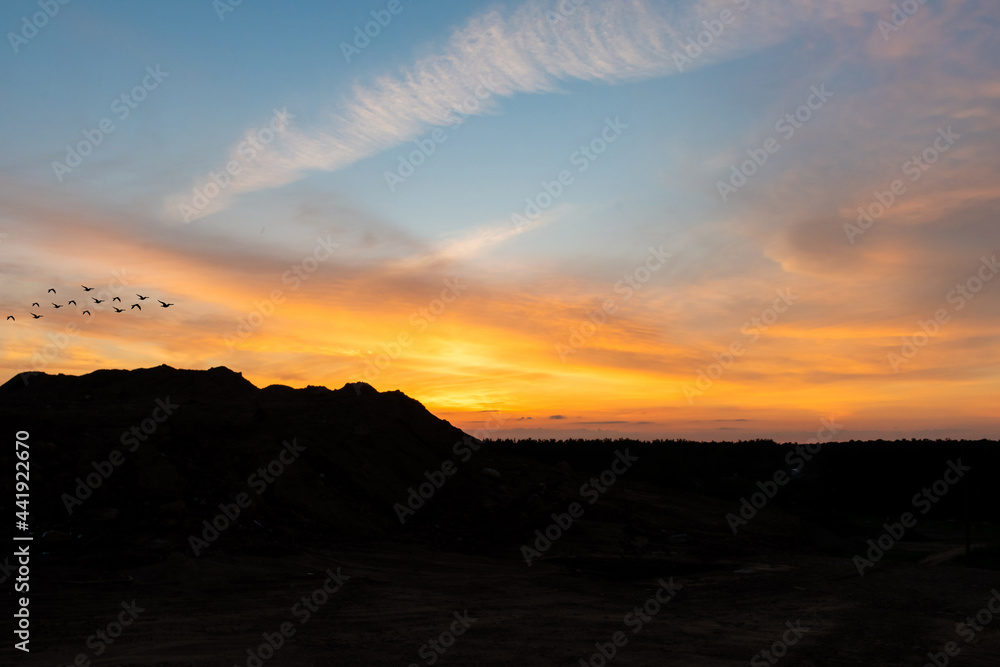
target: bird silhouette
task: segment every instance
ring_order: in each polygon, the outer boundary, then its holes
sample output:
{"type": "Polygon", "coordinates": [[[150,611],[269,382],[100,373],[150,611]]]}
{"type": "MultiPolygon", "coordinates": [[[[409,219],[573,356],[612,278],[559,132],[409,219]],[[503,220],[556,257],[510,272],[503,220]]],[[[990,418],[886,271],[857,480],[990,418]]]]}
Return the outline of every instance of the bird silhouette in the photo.
{"type": "Polygon", "coordinates": [[[113,307],[116,312],[119,313],[124,312],[124,309],[116,308],[118,307],[113,307]]]}
{"type": "Polygon", "coordinates": [[[49,288],[48,291],[50,293],[56,293],[56,290],[53,288],[49,288]]]}
{"type": "Polygon", "coordinates": [[[95,288],[84,286],[86,285],[81,285],[82,288],[86,291],[91,291],[95,288]]]}
{"type": "Polygon", "coordinates": [[[12,320],[16,321],[14,317],[12,316],[8,316],[7,318],[8,320],[12,320]]]}
{"type": "Polygon", "coordinates": [[[52,303],[53,307],[57,309],[62,307],[62,305],[58,304],[52,303]]]}
{"type": "Polygon", "coordinates": [[[74,300],[70,300],[67,305],[71,304],[76,305],[77,305],[76,301],[74,300]]]}
{"type": "Polygon", "coordinates": [[[90,311],[89,310],[85,310],[81,312],[87,315],[91,315],[90,311]]]}
{"type": "Polygon", "coordinates": [[[150,298],[147,296],[145,296],[137,294],[135,295],[138,296],[140,300],[144,300],[150,298]]]}
{"type": "Polygon", "coordinates": [[[34,319],[38,319],[44,316],[41,315],[37,315],[33,313],[30,313],[34,319]]]}
{"type": "Polygon", "coordinates": [[[166,308],[172,305],[175,305],[172,303],[168,303],[161,301],[163,300],[158,300],[161,305],[161,307],[166,308]]]}
{"type": "Polygon", "coordinates": [[[105,300],[100,300],[96,298],[92,297],[91,297],[94,302],[98,304],[103,302],[105,300]]]}
{"type": "Polygon", "coordinates": [[[141,306],[138,304],[132,304],[131,307],[131,309],[138,308],[141,310],[141,306]]]}
{"type": "Polygon", "coordinates": [[[113,297],[112,301],[116,301],[120,302],[121,301],[120,297],[116,296],[114,297],[113,297]]]}
{"type": "Polygon", "coordinates": [[[32,305],[34,307],[40,307],[39,303],[37,302],[33,302],[32,305]]]}

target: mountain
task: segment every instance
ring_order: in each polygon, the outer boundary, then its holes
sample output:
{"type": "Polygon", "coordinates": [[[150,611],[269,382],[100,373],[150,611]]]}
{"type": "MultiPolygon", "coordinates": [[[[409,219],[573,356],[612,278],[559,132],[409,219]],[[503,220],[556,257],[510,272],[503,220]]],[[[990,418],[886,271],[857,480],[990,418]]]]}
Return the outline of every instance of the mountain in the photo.
{"type": "MultiPolygon", "coordinates": [[[[921,665],[956,636],[955,622],[977,613],[996,591],[996,545],[997,526],[989,474],[1000,464],[997,442],[814,443],[808,460],[800,447],[765,441],[730,443],[603,441],[480,441],[432,414],[410,396],[357,383],[332,390],[322,387],[255,386],[230,369],[184,370],[159,368],[97,371],[81,376],[39,374],[15,377],[0,387],[0,421],[6,435],[29,445],[0,448],[0,468],[30,463],[30,503],[25,505],[33,541],[14,544],[31,552],[26,583],[14,555],[0,556],[0,584],[16,576],[30,607],[31,659],[17,664],[207,665],[329,665],[470,664],[534,665],[611,663],[636,665],[772,663],[779,650],[797,665],[921,665]],[[960,565],[968,517],[973,545],[994,543],[960,565]],[[123,629],[123,607],[140,615],[123,629]],[[916,514],[916,524],[902,526],[902,512],[916,514]]],[[[993,666],[1000,634],[992,626],[961,645],[963,666],[993,666]]],[[[0,478],[2,510],[18,491],[9,473],[0,478]]]]}
{"type": "Polygon", "coordinates": [[[224,366],[205,370],[181,370],[163,366],[132,370],[101,370],[80,376],[39,374],[15,377],[0,387],[0,419],[31,434],[33,475],[33,525],[37,532],[73,536],[69,543],[134,555],[190,549],[190,536],[204,533],[204,525],[245,492],[251,500],[231,529],[209,548],[280,551],[333,538],[346,542],[373,539],[427,528],[446,515],[453,530],[481,524],[470,520],[470,511],[501,504],[520,486],[515,479],[495,480],[481,471],[498,465],[492,452],[483,450],[480,443],[399,391],[379,392],[365,383],[348,384],[337,390],[311,386],[300,390],[277,384],[261,389],[224,366]],[[421,488],[431,499],[413,498],[407,506],[409,490],[421,488]],[[451,475],[440,472],[446,461],[452,461],[451,475]]]}

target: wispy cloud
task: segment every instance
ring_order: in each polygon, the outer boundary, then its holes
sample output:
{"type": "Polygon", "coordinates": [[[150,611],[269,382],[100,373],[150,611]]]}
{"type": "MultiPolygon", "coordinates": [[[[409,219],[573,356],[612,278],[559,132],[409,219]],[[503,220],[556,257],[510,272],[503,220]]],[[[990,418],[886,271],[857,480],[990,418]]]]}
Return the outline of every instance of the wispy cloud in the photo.
{"type": "MultiPolygon", "coordinates": [[[[614,83],[659,77],[680,71],[673,56],[726,10],[736,18],[684,71],[771,44],[788,35],[790,27],[805,20],[816,20],[818,11],[827,20],[861,5],[854,0],[822,3],[806,0],[775,9],[748,3],[743,11],[732,0],[704,0],[684,8],[643,0],[596,0],[580,5],[576,11],[558,22],[550,18],[556,3],[545,0],[530,0],[512,12],[490,11],[473,17],[454,31],[440,51],[424,57],[396,74],[387,74],[368,84],[358,84],[325,123],[309,128],[293,128],[244,170],[228,189],[193,219],[226,207],[234,195],[283,185],[299,179],[309,170],[335,170],[419,136],[432,127],[456,123],[457,114],[483,114],[497,111],[499,99],[521,93],[546,93],[558,91],[561,83],[573,80],[614,83]]],[[[168,198],[167,211],[172,218],[179,202],[190,198],[190,192],[168,198]]]]}
{"type": "Polygon", "coordinates": [[[526,224],[516,225],[509,220],[503,220],[490,223],[477,227],[465,232],[459,237],[442,241],[422,253],[405,257],[390,264],[390,268],[413,270],[446,265],[474,258],[492,246],[497,245],[512,238],[564,218],[571,209],[570,205],[560,205],[542,213],[532,220],[526,220],[526,224]]]}

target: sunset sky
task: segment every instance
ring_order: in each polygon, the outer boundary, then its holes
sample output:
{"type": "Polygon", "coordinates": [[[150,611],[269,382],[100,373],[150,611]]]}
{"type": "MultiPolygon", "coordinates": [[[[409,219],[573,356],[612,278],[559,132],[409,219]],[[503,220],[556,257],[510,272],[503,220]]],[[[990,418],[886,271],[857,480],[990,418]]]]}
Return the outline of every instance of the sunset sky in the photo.
{"type": "Polygon", "coordinates": [[[489,436],[807,440],[832,419],[840,440],[882,437],[998,438],[1000,375],[1000,183],[1000,5],[983,1],[757,0],[538,0],[499,2],[187,0],[155,3],[10,0],[0,7],[5,42],[0,59],[0,305],[3,317],[1,382],[24,370],[80,374],[103,368],[228,366],[257,385],[340,386],[363,379],[381,391],[400,389],[461,428],[475,429],[496,412],[489,436]]]}

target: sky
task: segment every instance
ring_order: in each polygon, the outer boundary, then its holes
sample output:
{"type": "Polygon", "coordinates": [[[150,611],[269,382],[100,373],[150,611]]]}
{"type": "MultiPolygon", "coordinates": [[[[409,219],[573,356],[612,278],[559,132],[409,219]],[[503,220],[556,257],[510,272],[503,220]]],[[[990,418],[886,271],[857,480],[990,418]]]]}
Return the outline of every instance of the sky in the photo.
{"type": "Polygon", "coordinates": [[[168,2],[13,0],[0,6],[0,143],[0,315],[0,382],[24,371],[81,374],[102,368],[232,368],[257,385],[339,386],[363,380],[381,391],[401,390],[457,426],[487,437],[544,437],[822,440],[998,437],[1000,255],[1000,41],[1000,7],[986,0],[786,0],[536,0],[501,2],[183,0],[168,2]]]}

